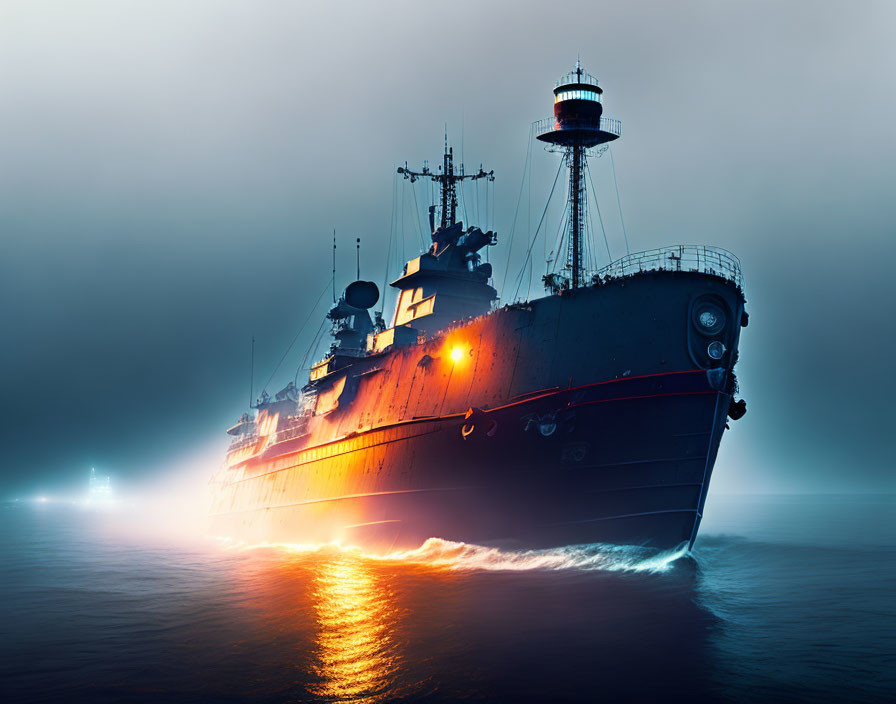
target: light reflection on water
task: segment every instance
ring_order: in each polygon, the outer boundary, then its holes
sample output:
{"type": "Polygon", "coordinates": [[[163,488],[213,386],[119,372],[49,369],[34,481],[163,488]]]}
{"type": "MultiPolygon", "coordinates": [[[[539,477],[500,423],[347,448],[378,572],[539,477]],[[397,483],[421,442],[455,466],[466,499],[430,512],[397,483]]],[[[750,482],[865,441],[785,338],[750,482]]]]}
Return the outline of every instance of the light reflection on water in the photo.
{"type": "Polygon", "coordinates": [[[388,590],[373,571],[358,557],[344,554],[319,564],[314,577],[312,599],[319,629],[315,639],[316,671],[321,683],[311,688],[314,694],[343,701],[348,700],[362,704],[378,701],[389,688],[401,666],[393,632],[399,613],[388,590]]]}
{"type": "MultiPolygon", "coordinates": [[[[376,557],[338,546],[241,546],[210,541],[189,544],[133,533],[134,512],[96,514],[49,503],[24,506],[0,505],[0,570],[0,680],[6,701],[326,702],[589,701],[661,701],[772,701],[789,692],[817,702],[893,700],[896,690],[889,654],[896,651],[892,594],[896,579],[896,540],[892,535],[892,501],[838,499],[811,503],[782,499],[742,503],[725,511],[724,537],[707,523],[691,558],[596,545],[545,551],[509,551],[432,539],[416,550],[376,557]]],[[[153,512],[146,525],[158,525],[160,514],[153,512]]]]}

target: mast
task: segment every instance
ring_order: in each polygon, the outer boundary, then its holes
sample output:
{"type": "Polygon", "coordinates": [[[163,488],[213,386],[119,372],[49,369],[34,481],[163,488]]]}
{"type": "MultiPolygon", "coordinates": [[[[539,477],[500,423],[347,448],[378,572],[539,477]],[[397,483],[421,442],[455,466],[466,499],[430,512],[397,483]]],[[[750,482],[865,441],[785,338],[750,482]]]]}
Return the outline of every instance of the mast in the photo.
{"type": "Polygon", "coordinates": [[[407,163],[402,167],[397,168],[397,172],[413,184],[418,178],[428,178],[440,185],[440,210],[439,227],[435,227],[434,220],[431,216],[431,224],[433,232],[450,227],[456,223],[457,207],[457,184],[465,180],[487,179],[494,182],[494,171],[485,172],[481,165],[478,172],[473,174],[465,174],[463,165],[460,165],[460,173],[456,173],[453,158],[453,147],[449,147],[446,132],[443,161],[438,173],[433,172],[425,161],[422,170],[416,171],[409,169],[407,163]]]}
{"type": "Polygon", "coordinates": [[[570,173],[569,188],[571,231],[569,241],[567,260],[571,273],[571,288],[579,288],[583,268],[582,261],[583,257],[582,234],[584,222],[584,215],[585,199],[583,174],[584,170],[585,150],[582,144],[576,141],[571,147],[568,157],[570,173]]]}
{"type": "MultiPolygon", "coordinates": [[[[601,89],[596,78],[586,72],[578,60],[575,68],[558,81],[554,90],[554,116],[536,123],[537,138],[552,145],[563,154],[569,173],[568,197],[569,219],[567,230],[567,259],[566,268],[569,274],[568,286],[574,289],[583,285],[586,277],[583,260],[583,237],[587,215],[587,203],[585,177],[586,163],[590,148],[615,140],[622,134],[620,122],[602,117],[601,89]]],[[[553,280],[552,275],[545,277],[545,281],[553,280]]]]}

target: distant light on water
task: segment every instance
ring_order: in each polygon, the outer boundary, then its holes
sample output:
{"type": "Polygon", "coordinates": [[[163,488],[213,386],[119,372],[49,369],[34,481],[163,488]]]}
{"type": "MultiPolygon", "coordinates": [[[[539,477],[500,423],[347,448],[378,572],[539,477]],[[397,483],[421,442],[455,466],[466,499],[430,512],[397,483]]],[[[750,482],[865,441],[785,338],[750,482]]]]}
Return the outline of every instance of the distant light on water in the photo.
{"type": "Polygon", "coordinates": [[[95,468],[91,468],[87,501],[88,505],[107,505],[114,501],[110,475],[97,475],[95,468]]]}

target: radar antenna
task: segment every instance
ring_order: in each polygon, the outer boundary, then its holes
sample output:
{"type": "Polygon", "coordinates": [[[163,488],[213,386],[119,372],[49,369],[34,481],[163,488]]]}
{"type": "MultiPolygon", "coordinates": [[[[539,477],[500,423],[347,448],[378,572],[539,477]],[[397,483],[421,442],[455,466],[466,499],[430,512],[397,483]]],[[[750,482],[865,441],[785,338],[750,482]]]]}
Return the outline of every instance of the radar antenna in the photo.
{"type": "Polygon", "coordinates": [[[435,228],[435,206],[430,206],[430,226],[433,232],[449,227],[456,223],[457,200],[457,184],[465,180],[487,179],[489,181],[495,181],[494,171],[485,172],[481,165],[478,172],[473,174],[465,174],[463,164],[459,168],[459,173],[455,172],[453,153],[453,147],[449,147],[446,132],[445,141],[445,148],[442,165],[437,172],[433,172],[425,161],[422,170],[416,171],[409,169],[407,163],[402,167],[397,168],[397,172],[413,184],[418,178],[427,178],[439,184],[440,190],[440,218],[439,227],[435,228]]]}

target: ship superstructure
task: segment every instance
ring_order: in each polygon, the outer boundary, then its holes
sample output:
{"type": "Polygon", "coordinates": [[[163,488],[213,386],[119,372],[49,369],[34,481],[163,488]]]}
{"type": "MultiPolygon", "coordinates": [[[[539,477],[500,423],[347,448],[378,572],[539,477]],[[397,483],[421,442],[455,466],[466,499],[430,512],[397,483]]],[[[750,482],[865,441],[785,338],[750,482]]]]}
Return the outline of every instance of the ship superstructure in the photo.
{"type": "Polygon", "coordinates": [[[309,380],[300,390],[292,383],[271,398],[265,394],[228,432],[234,437],[223,469],[213,478],[213,530],[242,539],[309,543],[335,541],[385,549],[416,547],[429,537],[482,543],[542,547],[597,542],[648,544],[667,549],[694,543],[715,458],[728,417],[739,418],[746,407],[736,399],[734,373],[740,329],[747,322],[739,262],[719,248],[683,245],[629,255],[597,271],[587,271],[582,257],[587,207],[585,176],[588,154],[620,136],[620,124],[602,116],[602,88],[579,64],[554,89],[554,116],[536,125],[538,138],[561,152],[569,171],[565,269],[545,275],[546,297],[498,307],[490,263],[482,263],[481,250],[497,244],[497,234],[457,221],[457,186],[465,180],[494,179],[493,172],[464,173],[447,144],[440,169],[397,170],[407,180],[430,179],[439,186],[439,202],[430,208],[431,246],[407,264],[391,285],[398,293],[391,325],[369,313],[380,297],[375,283],[352,282],[327,314],[333,325],[331,351],[310,369],[309,380]]]}

